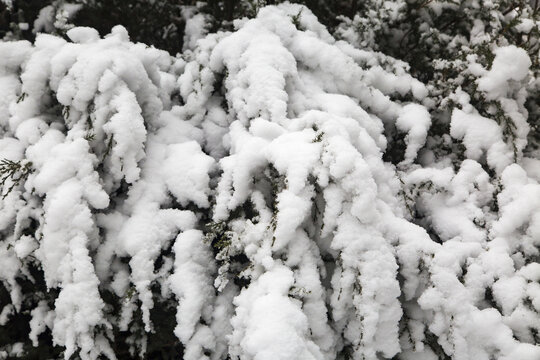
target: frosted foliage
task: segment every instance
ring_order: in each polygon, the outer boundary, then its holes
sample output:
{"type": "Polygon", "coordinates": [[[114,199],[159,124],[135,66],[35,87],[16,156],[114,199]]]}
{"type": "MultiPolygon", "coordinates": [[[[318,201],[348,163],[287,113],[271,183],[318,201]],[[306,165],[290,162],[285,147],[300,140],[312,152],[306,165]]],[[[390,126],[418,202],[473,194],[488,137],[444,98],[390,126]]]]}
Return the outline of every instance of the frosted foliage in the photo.
{"type": "Polygon", "coordinates": [[[2,120],[4,135],[1,157],[14,161],[23,160],[32,167],[26,179],[2,199],[2,228],[5,238],[2,247],[11,266],[2,266],[2,279],[7,285],[16,308],[20,308],[20,289],[14,278],[29,276],[28,267],[37,261],[42,269],[47,289],[58,291],[58,298],[50,305],[42,301],[32,314],[30,338],[36,346],[37,336],[47,328],[51,330],[54,342],[67,350],[63,353],[67,360],[76,351],[82,359],[96,359],[100,354],[114,357],[111,347],[113,325],[117,326],[119,319],[111,318],[99,292],[105,289],[117,290],[118,296],[124,296],[117,282],[121,268],[110,263],[118,256],[130,256],[133,269],[126,280],[136,286],[141,301],[145,323],[150,327],[148,308],[152,308],[152,298],[147,285],[156,278],[151,265],[164,245],[173,239],[176,229],[187,229],[194,225],[195,216],[186,210],[168,209],[168,191],[178,195],[178,202],[192,201],[208,207],[204,182],[208,183],[207,169],[214,163],[191,138],[185,137],[186,146],[177,137],[171,146],[165,135],[170,130],[162,98],[170,96],[160,88],[165,85],[172,60],[167,53],[129,42],[127,32],[119,26],[102,40],[94,29],[76,28],[67,32],[71,42],[47,35],[39,35],[33,48],[26,43],[2,43],[10,57],[2,60],[2,79],[12,87],[2,87],[2,91],[8,91],[4,99],[11,99],[7,118],[2,120]],[[169,169],[159,179],[149,180],[146,174],[163,161],[173,162],[184,157],[201,165],[202,173],[197,170],[184,181],[182,191],[169,179],[183,177],[169,169]],[[132,188],[124,206],[114,194],[127,184],[132,188]],[[34,235],[22,235],[33,221],[38,224],[34,235]],[[21,72],[19,83],[11,78],[10,72],[21,72]],[[147,243],[146,234],[152,234],[154,240],[147,243]],[[106,228],[113,223],[118,233],[106,228]],[[194,191],[185,188],[191,183],[194,191]]]}
{"type": "MultiPolygon", "coordinates": [[[[209,19],[194,8],[183,9],[187,28],[183,54],[173,57],[164,51],[131,42],[125,28],[118,26],[102,39],[95,29],[78,27],[67,30],[67,39],[40,33],[34,42],[0,42],[0,158],[11,173],[4,182],[0,202],[0,279],[10,302],[0,309],[0,328],[25,311],[30,315],[28,344],[39,347],[42,334],[50,334],[54,343],[65,349],[63,358],[114,359],[121,340],[133,356],[144,356],[151,336],[169,336],[160,332],[167,325],[187,360],[362,359],[517,359],[539,359],[540,305],[540,192],[538,158],[523,156],[528,129],[523,102],[531,62],[526,53],[513,46],[497,48],[492,68],[478,70],[478,90],[514,114],[516,142],[508,143],[501,122],[477,111],[459,91],[441,141],[463,145],[462,158],[435,156],[429,88],[409,74],[407,65],[388,56],[336,40],[307,8],[289,3],[261,8],[254,19],[234,20],[234,30],[210,33],[209,19]],[[400,161],[388,161],[386,152],[394,150],[396,136],[402,140],[400,161]]],[[[17,344],[0,349],[0,356],[24,350],[17,344]]]]}

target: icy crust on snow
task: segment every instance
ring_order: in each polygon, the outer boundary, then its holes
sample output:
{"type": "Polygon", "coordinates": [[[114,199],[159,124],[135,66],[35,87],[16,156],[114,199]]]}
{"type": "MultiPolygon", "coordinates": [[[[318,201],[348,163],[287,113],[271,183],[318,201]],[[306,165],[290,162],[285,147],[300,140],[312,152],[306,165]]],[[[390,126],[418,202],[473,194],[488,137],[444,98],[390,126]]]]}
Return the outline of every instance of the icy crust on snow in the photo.
{"type": "MultiPolygon", "coordinates": [[[[524,95],[516,84],[527,81],[529,63],[517,47],[497,49],[492,69],[480,69],[479,89],[513,114],[517,143],[512,149],[496,120],[477,114],[467,100],[452,112],[448,137],[464,144],[464,159],[458,163],[417,161],[427,141],[432,118],[424,105],[399,101],[405,97],[422,103],[428,95],[426,87],[408,74],[406,64],[335,40],[306,7],[287,4],[262,8],[255,19],[236,20],[234,31],[207,35],[202,15],[191,15],[182,58],[130,41],[125,29],[116,26],[104,39],[89,27],[68,30],[68,40],[39,34],[35,42],[0,43],[0,157],[31,166],[24,180],[0,201],[0,278],[12,301],[0,311],[0,326],[21,310],[24,295],[17,278],[29,276],[29,266],[36,264],[43,270],[47,289],[59,291],[54,303],[41,300],[31,312],[29,340],[37,346],[39,334],[50,330],[55,344],[65,347],[66,360],[76,353],[83,359],[113,358],[114,329],[134,334],[155,331],[150,316],[158,300],[176,305],[175,335],[183,346],[185,359],[356,359],[436,359],[443,352],[453,359],[539,359],[540,349],[533,344],[540,329],[540,269],[536,261],[540,245],[540,184],[535,158],[521,158],[529,127],[523,114],[524,95]],[[391,134],[402,134],[405,146],[403,161],[397,167],[382,160],[391,134]],[[115,315],[100,294],[106,290],[120,299],[120,313],[115,315]],[[514,56],[520,66],[505,68],[514,56]],[[500,182],[495,184],[489,170],[494,170],[500,182]]],[[[145,352],[145,336],[128,338],[132,351],[145,352]]]]}

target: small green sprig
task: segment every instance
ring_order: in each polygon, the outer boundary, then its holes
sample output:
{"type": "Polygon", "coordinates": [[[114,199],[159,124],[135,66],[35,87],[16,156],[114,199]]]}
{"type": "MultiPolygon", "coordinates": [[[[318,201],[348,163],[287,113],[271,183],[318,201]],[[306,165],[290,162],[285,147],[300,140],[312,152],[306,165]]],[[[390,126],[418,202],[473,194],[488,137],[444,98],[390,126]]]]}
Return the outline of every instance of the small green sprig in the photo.
{"type": "Polygon", "coordinates": [[[14,161],[7,159],[2,159],[0,162],[0,184],[2,199],[4,199],[15,187],[20,185],[20,183],[25,181],[30,173],[31,173],[35,170],[32,167],[32,162],[26,161],[27,160],[14,161]],[[8,179],[11,179],[11,183],[10,187],[5,190],[5,186],[8,179]]]}

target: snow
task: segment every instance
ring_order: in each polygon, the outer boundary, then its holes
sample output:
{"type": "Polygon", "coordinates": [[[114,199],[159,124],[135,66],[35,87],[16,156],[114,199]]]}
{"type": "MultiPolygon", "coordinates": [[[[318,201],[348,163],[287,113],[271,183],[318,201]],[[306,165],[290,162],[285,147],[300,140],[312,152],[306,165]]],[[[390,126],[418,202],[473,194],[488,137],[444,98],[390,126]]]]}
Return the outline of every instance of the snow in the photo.
{"type": "Polygon", "coordinates": [[[9,319],[9,318],[14,312],[14,308],[12,304],[7,304],[9,305],[5,305],[0,313],[0,325],[3,326],[6,324],[9,319]]]}
{"type": "Polygon", "coordinates": [[[183,7],[182,10],[182,15],[186,23],[184,33],[184,43],[183,48],[184,52],[189,50],[196,49],[197,41],[203,38],[207,33],[207,22],[208,20],[204,14],[199,14],[195,13],[194,7],[183,7]]]}
{"type": "Polygon", "coordinates": [[[407,133],[406,139],[407,147],[405,154],[404,162],[409,164],[413,162],[419,151],[425,143],[428,130],[431,124],[431,118],[426,108],[420,105],[414,104],[409,104],[404,106],[396,121],[396,127],[400,130],[407,133]]]}
{"type": "Polygon", "coordinates": [[[88,43],[97,42],[99,39],[99,35],[98,31],[92,28],[88,27],[78,27],[70,29],[66,33],[66,34],[72,42],[81,44],[88,43]]]}
{"type": "MultiPolygon", "coordinates": [[[[51,333],[54,344],[64,348],[65,360],[76,355],[82,359],[114,358],[115,333],[129,334],[129,351],[145,357],[147,335],[165,324],[153,323],[156,306],[165,306],[176,314],[169,317],[186,359],[342,359],[437,359],[441,350],[451,359],[539,359],[535,336],[540,330],[540,265],[540,175],[536,153],[527,149],[531,129],[525,105],[532,62],[524,50],[511,45],[494,48],[494,62],[488,70],[470,56],[466,72],[477,77],[478,92],[501,108],[507,118],[476,110],[470,95],[458,86],[450,96],[454,101],[446,111],[433,111],[432,89],[411,76],[406,63],[347,42],[347,32],[338,42],[306,7],[287,3],[261,8],[255,18],[234,21],[234,30],[210,33],[209,20],[197,7],[185,7],[181,14],[187,21],[183,53],[174,57],[164,51],[131,42],[127,30],[119,25],[102,39],[96,30],[64,24],[67,38],[38,33],[35,42],[0,42],[0,157],[22,165],[1,189],[10,192],[0,199],[0,280],[11,299],[0,311],[0,326],[5,326],[23,311],[30,315],[28,341],[39,347],[41,333],[51,333]],[[396,139],[404,139],[403,160],[387,160],[388,151],[396,151],[396,139]],[[29,268],[36,266],[43,272],[45,286],[42,290],[29,268]],[[28,297],[26,283],[36,284],[36,299],[28,297]]],[[[0,354],[23,353],[18,343],[0,349],[0,354]]],[[[474,22],[475,42],[486,33],[482,22],[474,22]]],[[[385,4],[385,8],[397,15],[400,4],[385,4]]],[[[43,10],[37,22],[44,21],[48,10],[43,10]]],[[[441,3],[429,9],[443,11],[441,3]]]]}
{"type": "Polygon", "coordinates": [[[466,148],[466,156],[471,159],[478,160],[484,155],[487,157],[487,162],[491,167],[500,172],[507,166],[511,164],[513,156],[512,150],[503,140],[501,129],[494,120],[486,118],[476,114],[472,114],[456,109],[452,114],[450,134],[454,138],[461,140],[466,148]]]}
{"type": "Polygon", "coordinates": [[[179,301],[177,312],[177,325],[175,329],[175,334],[186,347],[184,357],[188,359],[205,359],[204,349],[212,349],[216,346],[212,330],[200,322],[211,323],[210,315],[212,310],[211,301],[214,297],[214,289],[212,285],[211,276],[214,270],[211,265],[213,261],[211,251],[204,245],[202,232],[197,230],[188,230],[177,237],[174,244],[175,260],[175,273],[168,278],[173,292],[177,297],[179,301]]]}
{"type": "Polygon", "coordinates": [[[521,23],[516,26],[516,29],[521,32],[524,33],[529,33],[535,25],[535,22],[531,19],[521,19],[521,23]]]}
{"type": "Polygon", "coordinates": [[[209,206],[208,198],[209,194],[208,184],[209,182],[209,175],[214,165],[214,160],[202,152],[199,144],[195,141],[191,141],[180,144],[173,144],[168,147],[169,153],[163,166],[165,170],[166,182],[168,189],[172,193],[182,206],[186,206],[190,201],[201,208],[205,208],[209,206]]]}
{"type": "Polygon", "coordinates": [[[308,321],[301,309],[299,301],[292,300],[287,296],[288,292],[294,281],[292,271],[279,266],[274,269],[265,273],[258,279],[257,286],[252,286],[234,300],[238,310],[231,322],[234,328],[238,329],[231,334],[231,350],[233,357],[242,355],[249,359],[303,359],[307,360],[314,359],[322,359],[322,355],[315,344],[307,339],[308,333],[308,321]]]}
{"type": "Polygon", "coordinates": [[[491,69],[482,77],[477,81],[478,85],[478,89],[486,93],[487,99],[491,100],[500,97],[505,97],[509,91],[509,83],[512,81],[518,82],[524,80],[528,74],[529,67],[531,66],[531,61],[525,50],[512,45],[496,49],[494,53],[495,57],[491,69]]]}

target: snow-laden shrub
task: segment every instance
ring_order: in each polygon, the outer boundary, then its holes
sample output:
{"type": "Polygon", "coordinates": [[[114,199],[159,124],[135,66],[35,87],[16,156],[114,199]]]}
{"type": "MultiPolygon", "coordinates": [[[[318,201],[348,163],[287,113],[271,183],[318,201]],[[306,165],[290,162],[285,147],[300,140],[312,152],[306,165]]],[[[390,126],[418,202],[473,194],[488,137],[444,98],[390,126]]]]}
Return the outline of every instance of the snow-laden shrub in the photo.
{"type": "Polygon", "coordinates": [[[515,148],[504,138],[504,125],[467,102],[451,111],[449,126],[432,135],[434,99],[428,87],[408,73],[409,65],[378,52],[335,39],[307,8],[285,4],[262,8],[255,19],[235,20],[234,31],[207,34],[204,14],[188,17],[184,53],[175,59],[163,51],[130,42],[125,29],[117,27],[103,39],[94,29],[77,27],[67,31],[68,39],[39,34],[35,42],[0,42],[0,170],[2,189],[0,204],[0,280],[0,330],[26,321],[29,331],[0,337],[0,356],[28,356],[33,347],[61,347],[65,359],[123,358],[172,348],[177,359],[538,359],[540,322],[540,232],[540,177],[537,158],[522,155],[527,143],[527,113],[523,110],[531,64],[527,53],[513,46],[499,46],[490,69],[482,69],[478,89],[513,110],[521,132],[515,148]]]}
{"type": "MultiPolygon", "coordinates": [[[[3,43],[1,53],[6,55],[2,60],[2,124],[1,157],[20,165],[23,169],[4,179],[2,206],[3,255],[2,278],[11,296],[11,306],[18,312],[25,303],[40,300],[32,315],[30,338],[34,345],[38,345],[38,334],[51,328],[54,343],[66,347],[65,357],[69,358],[79,347],[81,358],[96,358],[100,353],[115,354],[108,344],[114,325],[121,330],[128,327],[135,298],[140,300],[146,330],[150,331],[149,310],[154,305],[149,287],[155,279],[153,264],[166,242],[170,242],[179,229],[191,229],[196,222],[195,214],[172,208],[173,198],[167,194],[180,186],[169,179],[187,175],[177,165],[155,172],[162,162],[175,157],[184,157],[186,167],[193,161],[198,165],[186,179],[201,189],[182,196],[188,199],[204,197],[207,169],[214,163],[196,144],[197,131],[187,123],[173,121],[165,110],[170,107],[170,94],[174,86],[174,76],[164,72],[172,70],[172,60],[168,54],[141,44],[130,44],[124,28],[115,28],[108,38],[100,39],[96,31],[88,28],[74,28],[67,33],[72,42],[48,35],[39,35],[34,46],[24,42],[3,43]],[[43,272],[46,288],[39,289],[45,294],[23,293],[17,279],[22,277],[34,282],[28,268],[37,268],[43,272]],[[115,320],[106,314],[112,311],[99,294],[105,291],[115,294],[123,305],[115,320]],[[137,290],[138,297],[126,296],[130,281],[137,290]],[[58,295],[48,302],[40,299],[55,288],[58,295]],[[185,145],[178,137],[186,139],[185,145]]],[[[198,202],[204,208],[207,199],[198,202]]]]}
{"type": "Polygon", "coordinates": [[[408,63],[412,75],[424,81],[430,92],[430,101],[425,103],[432,113],[434,125],[429,134],[437,145],[442,140],[441,135],[446,133],[454,110],[459,109],[470,113],[471,104],[480,115],[495,120],[502,132],[504,143],[513,148],[515,161],[522,156],[522,152],[538,151],[539,129],[535,121],[527,122],[527,116],[538,117],[538,77],[540,66],[538,61],[539,47],[540,4],[536,1],[523,0],[517,1],[438,0],[434,1],[390,1],[370,0],[365,2],[354,16],[341,18],[342,22],[336,30],[337,37],[344,39],[358,47],[371,49],[392,55],[408,63]],[[533,79],[528,78],[526,68],[530,69],[533,79]]]}

